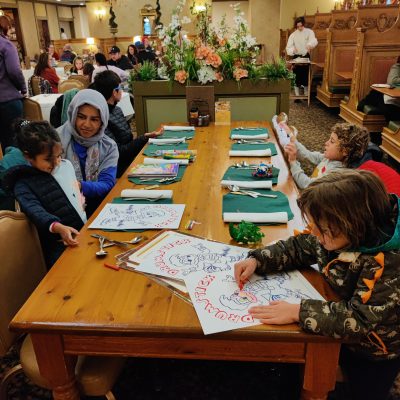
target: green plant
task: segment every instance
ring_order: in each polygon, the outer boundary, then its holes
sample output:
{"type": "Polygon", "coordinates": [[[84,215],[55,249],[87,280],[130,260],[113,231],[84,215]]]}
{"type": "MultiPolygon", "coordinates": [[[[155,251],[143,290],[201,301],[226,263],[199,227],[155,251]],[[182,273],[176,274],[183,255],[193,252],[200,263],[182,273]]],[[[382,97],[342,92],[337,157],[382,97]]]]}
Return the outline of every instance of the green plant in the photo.
{"type": "Polygon", "coordinates": [[[157,78],[157,69],[155,65],[150,61],[144,61],[142,65],[137,69],[133,70],[131,74],[130,73],[129,82],[131,83],[135,80],[144,81],[148,81],[153,80],[157,78]]]}
{"type": "Polygon", "coordinates": [[[272,82],[275,82],[281,79],[286,79],[291,80],[292,86],[294,85],[295,77],[294,73],[287,68],[285,59],[279,58],[278,60],[274,58],[272,62],[263,64],[260,68],[260,72],[261,76],[272,82]]]}
{"type": "Polygon", "coordinates": [[[265,235],[261,232],[259,227],[255,224],[248,222],[242,221],[236,226],[232,223],[229,224],[229,232],[232,238],[239,243],[248,244],[260,242],[265,235]]]}

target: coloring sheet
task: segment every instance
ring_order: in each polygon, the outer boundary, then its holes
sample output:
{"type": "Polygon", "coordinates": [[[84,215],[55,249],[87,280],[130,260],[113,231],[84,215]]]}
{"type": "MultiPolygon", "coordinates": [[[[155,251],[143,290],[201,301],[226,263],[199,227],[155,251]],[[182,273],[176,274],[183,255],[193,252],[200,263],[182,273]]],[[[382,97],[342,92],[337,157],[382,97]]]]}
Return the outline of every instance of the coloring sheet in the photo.
{"type": "Polygon", "coordinates": [[[183,213],[185,206],[184,204],[107,204],[88,228],[95,229],[108,229],[117,230],[140,229],[178,229],[183,213]]]}
{"type": "Polygon", "coordinates": [[[213,273],[221,271],[227,272],[232,271],[233,265],[247,256],[248,249],[210,241],[174,232],[169,232],[168,234],[156,239],[145,247],[130,257],[131,261],[141,262],[135,269],[142,272],[178,279],[184,279],[184,277],[194,272],[207,273],[213,273]]]}
{"type": "Polygon", "coordinates": [[[233,277],[233,273],[224,271],[215,273],[206,273],[201,270],[184,276],[185,283],[205,334],[209,334],[252,326],[261,324],[258,320],[254,320],[248,312],[249,308],[256,305],[265,305],[272,301],[284,300],[293,303],[300,303],[302,298],[325,300],[303,276],[299,271],[291,271],[287,273],[272,274],[264,277],[254,275],[245,283],[243,290],[239,290],[238,286],[233,277]]]}

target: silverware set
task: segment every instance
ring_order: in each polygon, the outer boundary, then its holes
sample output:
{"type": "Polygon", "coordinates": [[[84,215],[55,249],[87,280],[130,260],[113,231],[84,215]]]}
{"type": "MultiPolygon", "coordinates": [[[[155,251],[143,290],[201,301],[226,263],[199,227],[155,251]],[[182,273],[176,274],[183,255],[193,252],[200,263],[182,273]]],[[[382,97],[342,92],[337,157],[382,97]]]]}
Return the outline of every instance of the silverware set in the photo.
{"type": "Polygon", "coordinates": [[[229,189],[231,194],[240,195],[244,195],[249,196],[253,198],[263,197],[270,198],[277,198],[277,195],[273,195],[265,194],[255,191],[247,190],[240,189],[240,187],[236,185],[232,185],[228,186],[228,190],[229,189]]]}
{"type": "Polygon", "coordinates": [[[158,179],[154,178],[139,178],[141,182],[147,182],[152,181],[161,183],[166,182],[171,182],[176,180],[178,178],[176,177],[167,177],[165,178],[158,179]]]}
{"type": "Polygon", "coordinates": [[[259,139],[253,139],[255,140],[247,139],[238,139],[236,143],[239,144],[251,144],[249,145],[255,144],[253,145],[259,144],[263,144],[267,143],[266,141],[259,139]]]}
{"type": "Polygon", "coordinates": [[[148,201],[152,202],[156,202],[164,197],[161,195],[159,196],[154,198],[146,197],[123,197],[122,200],[125,201],[145,200],[148,201]]]}
{"type": "Polygon", "coordinates": [[[246,130],[259,131],[264,129],[265,128],[257,127],[237,127],[232,130],[246,130]]]}

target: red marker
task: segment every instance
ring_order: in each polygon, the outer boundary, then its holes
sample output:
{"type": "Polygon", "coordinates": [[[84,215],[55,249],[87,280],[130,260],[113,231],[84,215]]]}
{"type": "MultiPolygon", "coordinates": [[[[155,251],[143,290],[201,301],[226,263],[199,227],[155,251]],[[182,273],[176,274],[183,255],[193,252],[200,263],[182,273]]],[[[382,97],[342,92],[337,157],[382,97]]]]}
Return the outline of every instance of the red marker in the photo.
{"type": "Polygon", "coordinates": [[[243,290],[244,284],[241,280],[239,283],[239,290],[242,291],[243,290]]]}
{"type": "Polygon", "coordinates": [[[104,267],[112,269],[118,271],[120,270],[120,267],[117,265],[115,265],[104,263],[104,267]]]}

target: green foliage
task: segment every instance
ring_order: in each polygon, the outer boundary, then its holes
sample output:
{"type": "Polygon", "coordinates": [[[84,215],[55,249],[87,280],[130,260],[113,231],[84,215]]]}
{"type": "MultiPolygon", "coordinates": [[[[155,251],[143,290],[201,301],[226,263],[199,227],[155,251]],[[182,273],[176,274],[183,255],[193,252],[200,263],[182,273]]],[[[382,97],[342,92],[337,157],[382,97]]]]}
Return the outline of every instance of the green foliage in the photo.
{"type": "Polygon", "coordinates": [[[261,76],[267,79],[268,81],[275,82],[281,79],[286,79],[291,80],[292,86],[294,85],[295,77],[294,73],[287,68],[285,60],[281,58],[277,59],[279,60],[273,59],[271,63],[266,63],[260,66],[260,72],[261,76]]]}
{"type": "Polygon", "coordinates": [[[248,244],[256,243],[260,242],[265,235],[261,232],[259,227],[252,223],[242,221],[236,226],[232,223],[229,224],[229,232],[232,238],[239,243],[248,244]]]}
{"type": "Polygon", "coordinates": [[[144,61],[142,65],[139,68],[132,71],[129,78],[129,83],[131,83],[136,80],[143,81],[148,81],[153,80],[157,78],[157,69],[155,65],[150,61],[144,61]]]}

